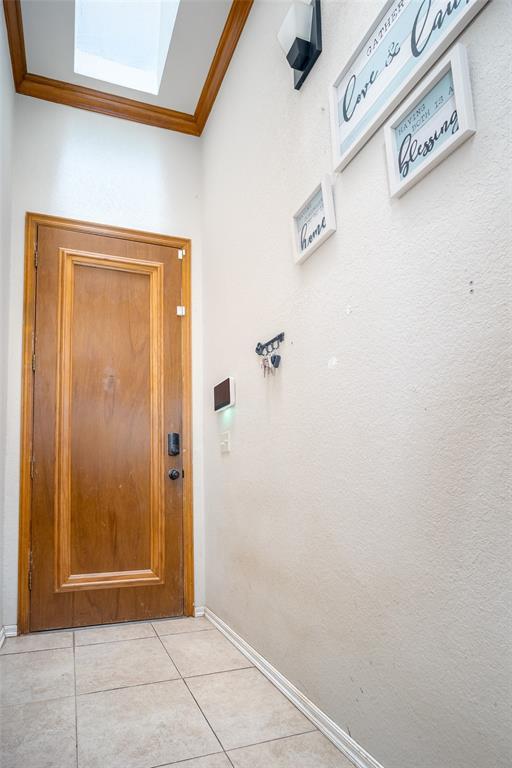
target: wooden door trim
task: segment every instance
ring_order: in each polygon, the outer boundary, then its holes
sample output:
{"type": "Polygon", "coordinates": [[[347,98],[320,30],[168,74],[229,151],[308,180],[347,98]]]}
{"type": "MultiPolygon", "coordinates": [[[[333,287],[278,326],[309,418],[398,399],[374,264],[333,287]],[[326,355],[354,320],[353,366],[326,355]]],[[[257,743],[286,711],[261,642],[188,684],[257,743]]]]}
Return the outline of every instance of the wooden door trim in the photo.
{"type": "Polygon", "coordinates": [[[194,616],[194,578],[192,424],[191,328],[191,243],[189,239],[169,236],[28,212],[26,216],[25,229],[25,265],[23,332],[21,434],[19,553],[18,570],[18,632],[22,634],[30,631],[30,593],[29,586],[31,534],[32,481],[31,477],[33,430],[33,402],[34,388],[33,363],[36,301],[36,247],[38,226],[45,226],[181,249],[186,252],[182,264],[182,303],[186,308],[186,313],[181,322],[182,356],[182,452],[184,476],[183,481],[183,528],[184,616],[194,616]]]}

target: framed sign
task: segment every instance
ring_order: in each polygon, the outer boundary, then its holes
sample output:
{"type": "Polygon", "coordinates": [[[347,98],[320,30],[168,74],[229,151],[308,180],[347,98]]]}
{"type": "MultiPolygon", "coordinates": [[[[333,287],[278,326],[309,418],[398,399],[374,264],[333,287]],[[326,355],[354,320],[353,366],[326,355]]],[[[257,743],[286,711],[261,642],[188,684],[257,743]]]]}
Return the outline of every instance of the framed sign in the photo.
{"type": "Polygon", "coordinates": [[[296,263],[301,263],[311,255],[336,229],[336,224],[333,198],[332,177],[327,174],[322,181],[293,216],[292,223],[295,257],[296,263]]]}
{"type": "Polygon", "coordinates": [[[399,197],[428,173],[448,155],[470,137],[476,131],[466,50],[460,43],[450,51],[418,86],[385,126],[386,153],[391,197],[399,197]]]}
{"type": "Polygon", "coordinates": [[[479,11],[484,7],[488,0],[388,0],[356,51],[331,88],[330,101],[333,162],[336,171],[343,169],[364,145],[378,128],[479,11]]]}

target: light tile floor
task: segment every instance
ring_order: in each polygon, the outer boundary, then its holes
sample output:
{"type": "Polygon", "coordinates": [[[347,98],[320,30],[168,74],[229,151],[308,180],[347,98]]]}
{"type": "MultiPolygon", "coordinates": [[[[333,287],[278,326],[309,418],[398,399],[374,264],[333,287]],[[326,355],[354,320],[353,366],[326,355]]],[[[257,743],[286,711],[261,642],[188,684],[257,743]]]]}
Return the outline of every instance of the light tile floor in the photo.
{"type": "Polygon", "coordinates": [[[5,768],[161,768],[172,765],[184,768],[353,768],[352,764],[205,618],[185,618],[37,634],[7,639],[0,652],[0,765],[5,768]]]}

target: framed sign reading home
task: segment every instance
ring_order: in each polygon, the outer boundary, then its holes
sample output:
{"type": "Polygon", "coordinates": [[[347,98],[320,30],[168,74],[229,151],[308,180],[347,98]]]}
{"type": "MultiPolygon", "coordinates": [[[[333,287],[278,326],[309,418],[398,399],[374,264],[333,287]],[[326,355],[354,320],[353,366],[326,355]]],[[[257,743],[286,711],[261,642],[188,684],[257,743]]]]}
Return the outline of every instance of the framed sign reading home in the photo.
{"type": "Polygon", "coordinates": [[[336,222],[333,198],[332,177],[327,174],[322,181],[293,216],[292,223],[295,257],[296,263],[301,263],[311,255],[336,229],[336,222]]]}
{"type": "Polygon", "coordinates": [[[447,54],[418,86],[385,126],[386,153],[391,197],[399,197],[428,173],[476,131],[466,50],[460,43],[447,54]]]}
{"type": "Polygon", "coordinates": [[[336,172],[344,168],[432,65],[456,38],[476,14],[484,7],[488,0],[388,0],[356,51],[333,84],[330,95],[333,160],[336,172]]]}

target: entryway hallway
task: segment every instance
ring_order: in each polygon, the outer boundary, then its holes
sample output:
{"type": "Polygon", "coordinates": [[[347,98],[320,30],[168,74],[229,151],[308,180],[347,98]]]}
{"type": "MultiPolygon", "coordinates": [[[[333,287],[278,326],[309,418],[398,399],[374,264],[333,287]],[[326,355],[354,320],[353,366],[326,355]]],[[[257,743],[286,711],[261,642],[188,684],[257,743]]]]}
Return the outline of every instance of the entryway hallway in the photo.
{"type": "Polygon", "coordinates": [[[8,638],[0,651],[1,712],[0,749],[2,768],[26,768],[44,759],[45,768],[150,768],[171,765],[196,768],[351,768],[351,763],[204,617],[104,626],[72,631],[59,631],[8,638]]]}

